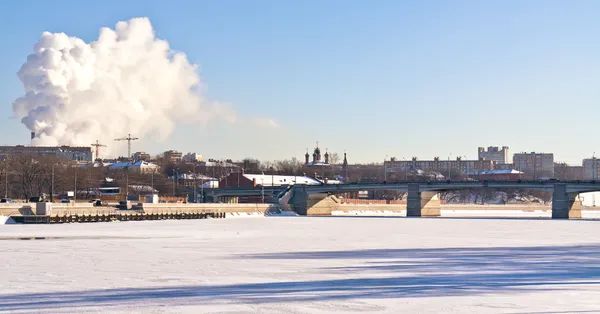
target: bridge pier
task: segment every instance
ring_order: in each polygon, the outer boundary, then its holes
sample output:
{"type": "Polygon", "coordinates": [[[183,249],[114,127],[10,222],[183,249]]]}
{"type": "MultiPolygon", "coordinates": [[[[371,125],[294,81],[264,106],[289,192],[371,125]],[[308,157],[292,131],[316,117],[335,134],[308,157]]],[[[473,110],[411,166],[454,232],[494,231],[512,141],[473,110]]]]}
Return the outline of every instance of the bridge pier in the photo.
{"type": "Polygon", "coordinates": [[[418,183],[412,183],[408,185],[407,212],[407,217],[438,217],[441,215],[440,210],[440,200],[437,192],[433,191],[425,191],[421,192],[418,183]]]}
{"type": "Polygon", "coordinates": [[[290,199],[289,199],[288,203],[291,209],[299,215],[307,216],[307,209],[308,195],[306,191],[306,187],[303,185],[297,185],[292,188],[291,193],[290,199]]]}
{"type": "Polygon", "coordinates": [[[330,216],[332,211],[339,208],[339,201],[335,197],[330,195],[327,193],[320,193],[308,194],[306,191],[306,187],[302,185],[303,186],[295,186],[291,191],[291,195],[288,202],[291,209],[299,215],[308,216],[330,216]]]}
{"type": "Polygon", "coordinates": [[[581,218],[581,202],[578,198],[578,193],[567,193],[567,184],[561,183],[554,184],[554,189],[552,199],[552,219],[576,219],[581,218]]]}

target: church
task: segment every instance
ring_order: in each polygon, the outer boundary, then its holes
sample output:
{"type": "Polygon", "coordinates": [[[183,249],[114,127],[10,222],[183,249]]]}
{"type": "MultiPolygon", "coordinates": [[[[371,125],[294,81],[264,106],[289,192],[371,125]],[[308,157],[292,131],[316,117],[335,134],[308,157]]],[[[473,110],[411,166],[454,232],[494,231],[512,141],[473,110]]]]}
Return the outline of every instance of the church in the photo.
{"type": "Polygon", "coordinates": [[[324,155],[324,160],[321,159],[321,151],[319,147],[317,141],[317,145],[314,149],[312,156],[312,161],[310,160],[310,156],[307,148],[307,151],[305,155],[305,166],[329,166],[329,153],[326,151],[324,155]]]}
{"type": "MultiPolygon", "coordinates": [[[[321,155],[321,150],[317,142],[312,155],[312,160],[310,160],[310,156],[308,148],[305,155],[305,166],[310,167],[318,167],[333,166],[329,162],[330,154],[326,151],[322,160],[321,155]]],[[[348,163],[346,155],[346,152],[344,152],[342,170],[345,171],[348,169],[348,163]]]]}

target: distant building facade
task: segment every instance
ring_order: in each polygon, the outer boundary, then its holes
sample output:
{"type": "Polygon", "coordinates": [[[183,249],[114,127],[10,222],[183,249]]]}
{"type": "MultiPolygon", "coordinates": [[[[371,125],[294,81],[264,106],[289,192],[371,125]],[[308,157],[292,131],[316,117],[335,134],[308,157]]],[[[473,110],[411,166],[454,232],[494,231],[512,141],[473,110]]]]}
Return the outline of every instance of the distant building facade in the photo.
{"type": "MultiPolygon", "coordinates": [[[[584,166],[572,166],[567,164],[563,162],[555,162],[554,167],[554,178],[562,180],[583,180],[585,176],[584,173],[584,166]]],[[[593,177],[591,174],[588,180],[589,180],[593,177]]]]}
{"type": "Polygon", "coordinates": [[[598,159],[594,157],[594,158],[583,159],[582,163],[583,169],[583,179],[586,180],[596,180],[600,177],[599,173],[600,167],[600,162],[598,162],[598,159]]]}
{"type": "Polygon", "coordinates": [[[480,159],[478,160],[464,160],[460,157],[448,160],[436,157],[432,160],[418,160],[415,156],[410,160],[399,160],[393,158],[385,163],[386,172],[403,172],[415,170],[432,171],[436,171],[446,175],[448,172],[465,174],[474,171],[493,170],[495,166],[495,162],[491,160],[480,159]]]}
{"type": "Polygon", "coordinates": [[[529,153],[523,152],[521,153],[514,154],[513,159],[513,165],[515,169],[524,173],[524,177],[530,179],[550,178],[554,177],[554,160],[553,153],[539,153],[533,152],[529,153]]]}
{"type": "Polygon", "coordinates": [[[151,155],[145,152],[135,152],[132,157],[136,161],[150,161],[151,159],[151,155]]]}
{"type": "Polygon", "coordinates": [[[37,156],[51,156],[73,161],[89,162],[93,162],[93,153],[91,147],[51,146],[28,146],[18,145],[16,146],[0,146],[0,159],[9,158],[12,156],[28,155],[37,156]]]}
{"type": "Polygon", "coordinates": [[[182,160],[185,162],[200,162],[204,161],[203,157],[201,154],[193,153],[188,153],[182,157],[182,160]]]}
{"type": "Polygon", "coordinates": [[[174,150],[170,150],[165,152],[164,153],[164,158],[167,160],[172,162],[181,161],[183,157],[181,152],[174,150]]]}
{"type": "Polygon", "coordinates": [[[483,147],[478,147],[478,159],[491,160],[495,162],[499,165],[510,163],[509,150],[509,146],[503,146],[502,148],[495,146],[489,146],[487,149],[483,147]]]}

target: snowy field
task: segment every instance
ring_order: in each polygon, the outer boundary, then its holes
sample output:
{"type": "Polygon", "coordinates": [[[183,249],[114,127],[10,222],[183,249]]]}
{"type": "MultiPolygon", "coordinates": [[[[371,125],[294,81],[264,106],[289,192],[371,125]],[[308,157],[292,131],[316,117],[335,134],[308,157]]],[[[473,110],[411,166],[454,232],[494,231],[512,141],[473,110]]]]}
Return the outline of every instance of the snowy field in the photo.
{"type": "Polygon", "coordinates": [[[206,313],[353,313],[600,313],[600,221],[420,218],[268,217],[269,218],[126,222],[52,225],[0,225],[0,312],[69,312],[206,313]],[[46,237],[38,240],[20,240],[19,237],[46,237]]]}

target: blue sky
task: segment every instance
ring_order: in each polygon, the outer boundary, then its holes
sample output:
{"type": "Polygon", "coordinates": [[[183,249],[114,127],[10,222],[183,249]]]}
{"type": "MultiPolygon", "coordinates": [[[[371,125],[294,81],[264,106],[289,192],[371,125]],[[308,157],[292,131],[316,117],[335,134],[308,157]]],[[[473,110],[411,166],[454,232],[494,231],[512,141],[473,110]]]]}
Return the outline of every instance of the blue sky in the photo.
{"type": "Polygon", "coordinates": [[[213,123],[206,126],[180,125],[165,143],[146,138],[134,144],[134,149],[157,153],[171,148],[201,153],[208,157],[236,159],[251,156],[263,159],[302,158],[304,151],[318,140],[322,147],[341,154],[346,148],[351,161],[381,161],[385,156],[429,158],[448,155],[475,158],[478,146],[509,145],[512,151],[536,151],[555,152],[555,160],[576,163],[600,149],[595,140],[599,111],[600,61],[600,1],[533,1],[167,1],[50,1],[46,2],[4,1],[0,13],[0,26],[3,30],[2,53],[0,60],[0,111],[3,117],[0,127],[0,144],[28,143],[28,129],[13,118],[11,102],[22,94],[22,86],[16,74],[43,31],[62,32],[90,41],[96,40],[100,27],[114,27],[116,22],[136,17],[148,17],[161,38],[169,41],[173,49],[185,52],[191,61],[198,64],[208,98],[232,105],[241,115],[268,117],[278,121],[276,130],[252,130],[249,125],[213,123]]]}

